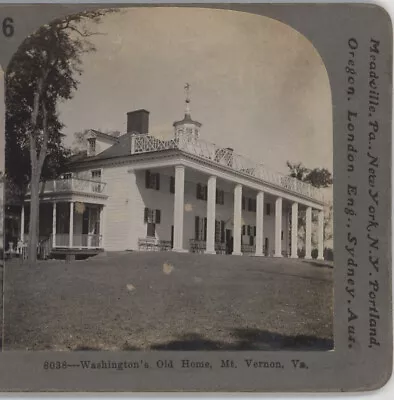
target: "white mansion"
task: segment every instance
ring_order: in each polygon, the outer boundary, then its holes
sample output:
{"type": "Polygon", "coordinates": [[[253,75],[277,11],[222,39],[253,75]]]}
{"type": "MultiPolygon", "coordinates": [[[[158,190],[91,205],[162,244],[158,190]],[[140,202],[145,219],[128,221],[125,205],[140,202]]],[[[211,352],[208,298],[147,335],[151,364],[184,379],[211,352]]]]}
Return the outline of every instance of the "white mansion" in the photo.
{"type": "MultiPolygon", "coordinates": [[[[263,165],[243,157],[230,148],[224,148],[200,139],[200,123],[192,120],[187,96],[184,120],[174,122],[174,137],[168,140],[162,140],[148,134],[149,112],[143,109],[127,113],[127,133],[117,137],[92,130],[87,137],[87,151],[71,158],[68,171],[56,180],[43,182],[40,193],[40,239],[48,242],[52,253],[100,251],[147,250],[165,250],[213,253],[264,255],[297,257],[298,219],[299,212],[306,212],[305,258],[311,258],[312,212],[317,212],[318,258],[323,259],[323,199],[319,190],[296,179],[269,170],[263,165]]],[[[28,192],[21,215],[21,242],[27,242],[27,218],[29,198],[28,192]]]]}

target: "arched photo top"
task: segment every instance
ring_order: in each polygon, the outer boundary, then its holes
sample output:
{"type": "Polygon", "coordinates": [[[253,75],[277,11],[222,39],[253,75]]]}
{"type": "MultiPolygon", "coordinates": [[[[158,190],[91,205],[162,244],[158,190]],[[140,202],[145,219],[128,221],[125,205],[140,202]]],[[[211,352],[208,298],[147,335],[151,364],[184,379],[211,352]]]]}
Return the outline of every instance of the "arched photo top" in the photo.
{"type": "MultiPolygon", "coordinates": [[[[188,81],[192,88],[192,113],[203,125],[200,136],[220,144],[225,144],[281,172],[286,172],[286,160],[302,161],[310,167],[321,166],[332,170],[332,111],[330,85],[323,61],[310,41],[288,25],[271,18],[235,11],[198,8],[164,7],[123,9],[103,16],[99,24],[87,21],[81,30],[98,35],[79,37],[97,49],[82,54],[76,65],[82,74],[75,76],[75,87],[70,87],[70,99],[57,104],[61,122],[66,125],[63,130],[65,143],[72,146],[75,132],[85,129],[116,130],[124,134],[126,122],[122,116],[133,109],[146,108],[151,112],[150,132],[166,137],[172,135],[172,122],[183,116],[183,85],[188,81]],[[253,143],[261,143],[261,148],[256,148],[253,143]],[[278,160],[277,154],[284,157],[278,160]]],[[[78,28],[70,36],[78,38],[78,28]]]]}

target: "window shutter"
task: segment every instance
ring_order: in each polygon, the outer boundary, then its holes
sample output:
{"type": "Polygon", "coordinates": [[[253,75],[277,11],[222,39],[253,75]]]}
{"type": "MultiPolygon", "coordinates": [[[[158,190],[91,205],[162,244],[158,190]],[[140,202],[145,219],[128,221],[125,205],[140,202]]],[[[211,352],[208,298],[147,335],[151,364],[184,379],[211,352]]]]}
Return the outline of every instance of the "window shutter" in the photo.
{"type": "Polygon", "coordinates": [[[242,225],[242,235],[245,235],[245,225],[242,225]]]}
{"type": "Polygon", "coordinates": [[[158,225],[159,224],[161,223],[161,211],[160,209],[156,209],[155,217],[155,221],[158,225]]]}
{"type": "Polygon", "coordinates": [[[251,235],[251,229],[249,228],[251,228],[249,224],[247,227],[247,235],[251,235]]]}
{"type": "Polygon", "coordinates": [[[146,223],[148,221],[148,217],[149,209],[145,207],[144,212],[144,222],[146,223]]]}
{"type": "Polygon", "coordinates": [[[216,241],[217,236],[218,238],[219,232],[219,228],[220,226],[218,221],[216,219],[215,221],[215,243],[216,241]]]}
{"type": "Polygon", "coordinates": [[[222,190],[221,193],[221,204],[224,205],[224,190],[222,190]]]}
{"type": "Polygon", "coordinates": [[[256,236],[256,226],[254,226],[254,236],[256,236]]]}
{"type": "Polygon", "coordinates": [[[246,200],[244,196],[242,196],[242,210],[245,210],[245,204],[246,200]]]}
{"type": "Polygon", "coordinates": [[[251,236],[249,238],[249,245],[252,246],[254,245],[254,238],[255,237],[251,236]]]}
{"type": "Polygon", "coordinates": [[[156,176],[156,190],[160,190],[160,173],[157,173],[156,176]]]}
{"type": "Polygon", "coordinates": [[[207,219],[205,216],[204,221],[204,241],[208,240],[207,239],[207,219]]]}
{"type": "Polygon", "coordinates": [[[248,211],[252,211],[253,206],[252,205],[252,198],[248,198],[248,211]]]}
{"type": "Polygon", "coordinates": [[[266,205],[266,215],[270,215],[270,205],[268,202],[266,205]]]}
{"type": "Polygon", "coordinates": [[[200,195],[201,189],[200,190],[201,186],[200,183],[197,183],[196,190],[196,198],[199,199],[200,199],[200,195]]]}
{"type": "Polygon", "coordinates": [[[199,240],[199,217],[197,216],[195,216],[195,239],[198,240],[199,240]]]}
{"type": "Polygon", "coordinates": [[[224,243],[225,241],[225,221],[221,221],[221,243],[224,243]]]}
{"type": "Polygon", "coordinates": [[[150,186],[150,171],[148,170],[146,170],[145,175],[145,180],[146,188],[149,188],[150,186]]]}
{"type": "Polygon", "coordinates": [[[208,188],[205,184],[204,189],[204,200],[207,200],[207,192],[208,188]]]}

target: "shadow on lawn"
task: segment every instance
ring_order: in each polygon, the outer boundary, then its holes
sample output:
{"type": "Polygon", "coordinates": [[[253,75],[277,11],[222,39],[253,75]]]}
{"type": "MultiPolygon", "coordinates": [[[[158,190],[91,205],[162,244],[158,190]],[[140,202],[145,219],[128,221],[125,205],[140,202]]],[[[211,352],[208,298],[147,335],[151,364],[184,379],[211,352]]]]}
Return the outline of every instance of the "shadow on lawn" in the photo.
{"type": "MultiPolygon", "coordinates": [[[[185,351],[200,350],[225,350],[229,351],[244,350],[299,350],[319,350],[327,351],[333,349],[333,340],[329,339],[324,339],[313,336],[300,335],[294,336],[288,336],[257,329],[233,329],[232,336],[236,338],[235,342],[229,343],[207,339],[197,334],[186,334],[181,336],[177,339],[166,343],[156,344],[150,346],[150,350],[181,350],[185,351]]],[[[130,348],[124,347],[123,350],[135,350],[135,348],[130,348]]]]}
{"type": "MultiPolygon", "coordinates": [[[[205,351],[209,350],[244,351],[250,350],[271,351],[279,350],[296,351],[326,351],[334,349],[333,339],[323,339],[310,335],[298,335],[294,336],[284,335],[263,330],[255,329],[237,328],[232,330],[231,335],[236,341],[229,343],[207,339],[198,334],[192,333],[181,335],[177,340],[173,340],[165,343],[152,344],[149,348],[151,350],[205,351]]],[[[73,349],[75,351],[103,351],[103,348],[81,345],[73,349]]],[[[119,350],[128,351],[148,350],[146,348],[141,349],[126,342],[119,350]]]]}
{"type": "Polygon", "coordinates": [[[303,261],[304,263],[312,265],[312,266],[321,268],[323,267],[333,269],[333,264],[328,263],[323,261],[313,261],[307,260],[309,261],[303,261]]]}
{"type": "MultiPolygon", "coordinates": [[[[164,343],[154,344],[150,346],[150,350],[200,351],[215,350],[237,351],[238,350],[245,351],[249,350],[256,351],[256,350],[265,351],[285,350],[290,351],[327,351],[333,349],[333,340],[319,338],[315,336],[300,335],[292,336],[278,334],[263,330],[241,328],[243,329],[233,329],[231,335],[236,341],[229,343],[207,339],[198,334],[192,333],[179,336],[179,339],[164,343]]],[[[102,348],[87,346],[82,346],[75,347],[74,351],[102,351],[102,348]]],[[[134,351],[143,350],[126,342],[119,350],[128,351],[134,351]]]]}

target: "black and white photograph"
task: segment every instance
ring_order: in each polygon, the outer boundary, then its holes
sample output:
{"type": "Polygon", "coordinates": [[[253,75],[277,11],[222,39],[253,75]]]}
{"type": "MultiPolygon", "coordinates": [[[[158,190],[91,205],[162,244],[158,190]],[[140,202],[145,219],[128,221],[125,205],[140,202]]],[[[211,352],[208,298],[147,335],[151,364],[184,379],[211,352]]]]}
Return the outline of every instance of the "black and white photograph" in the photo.
{"type": "Polygon", "coordinates": [[[13,56],[5,74],[6,189],[4,231],[4,256],[6,260],[6,279],[4,287],[4,350],[302,350],[333,351],[333,271],[334,265],[333,230],[333,138],[331,89],[325,65],[312,43],[288,25],[267,17],[227,10],[140,7],[133,9],[106,9],[80,12],[49,22],[25,39],[13,56]]]}
{"type": "Polygon", "coordinates": [[[393,31],[390,16],[381,6],[369,4],[260,4],[247,2],[222,4],[70,4],[0,5],[0,219],[0,391],[114,392],[320,392],[373,391],[388,383],[393,366],[391,184],[393,31]]]}

